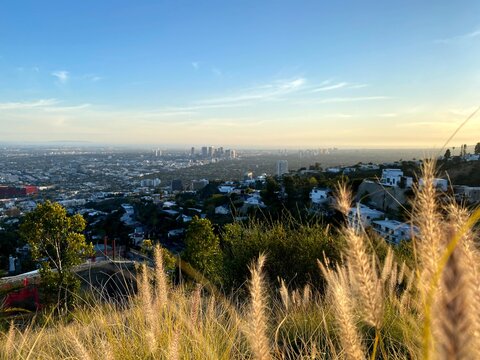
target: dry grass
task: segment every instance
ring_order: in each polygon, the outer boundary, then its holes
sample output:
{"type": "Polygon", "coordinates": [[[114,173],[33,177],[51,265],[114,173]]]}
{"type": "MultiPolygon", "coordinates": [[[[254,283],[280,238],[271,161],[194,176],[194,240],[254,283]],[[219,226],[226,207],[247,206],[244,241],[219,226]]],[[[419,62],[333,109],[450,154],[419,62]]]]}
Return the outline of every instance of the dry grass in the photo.
{"type": "MultiPolygon", "coordinates": [[[[143,268],[138,281],[139,291],[126,306],[103,301],[74,310],[71,321],[48,320],[41,326],[33,324],[21,330],[13,326],[5,333],[0,335],[0,359],[185,359],[360,359],[364,358],[391,359],[417,358],[432,359],[473,359],[479,357],[480,335],[480,255],[477,244],[478,236],[473,227],[480,217],[479,210],[473,214],[457,205],[438,201],[433,183],[435,163],[426,161],[423,171],[424,186],[417,189],[412,221],[421,231],[413,239],[415,259],[407,264],[399,260],[391,248],[381,255],[373,250],[372,240],[363,229],[346,226],[340,231],[348,245],[343,255],[344,262],[330,266],[320,266],[328,285],[324,295],[309,286],[291,290],[282,279],[276,291],[266,283],[262,268],[269,259],[262,256],[250,267],[249,302],[237,304],[218,293],[212,294],[209,286],[171,286],[164,271],[161,249],[155,249],[155,269],[143,268]]],[[[338,207],[345,213],[350,205],[350,191],[343,185],[338,188],[338,207]]]]}
{"type": "Polygon", "coordinates": [[[245,331],[251,345],[253,358],[257,360],[266,360],[271,359],[269,339],[267,334],[268,328],[268,317],[266,313],[267,305],[267,301],[265,293],[265,286],[262,271],[265,261],[265,256],[261,255],[256,264],[252,265],[250,270],[251,272],[250,288],[251,302],[249,309],[248,319],[246,329],[245,331]]]}

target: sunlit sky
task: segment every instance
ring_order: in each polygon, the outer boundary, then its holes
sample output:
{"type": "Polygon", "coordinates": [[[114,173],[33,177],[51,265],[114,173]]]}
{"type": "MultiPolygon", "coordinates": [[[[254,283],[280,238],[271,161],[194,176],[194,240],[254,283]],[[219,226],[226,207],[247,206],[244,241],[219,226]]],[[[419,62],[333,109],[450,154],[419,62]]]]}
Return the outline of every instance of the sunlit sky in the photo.
{"type": "MultiPolygon", "coordinates": [[[[161,1],[84,0],[80,1],[14,0],[0,2],[0,142],[86,141],[111,144],[148,144],[164,146],[216,145],[265,148],[312,147],[439,147],[480,103],[480,1],[442,0],[420,1],[223,0],[161,1]]],[[[457,134],[452,145],[480,142],[480,116],[476,116],[457,134]]]]}

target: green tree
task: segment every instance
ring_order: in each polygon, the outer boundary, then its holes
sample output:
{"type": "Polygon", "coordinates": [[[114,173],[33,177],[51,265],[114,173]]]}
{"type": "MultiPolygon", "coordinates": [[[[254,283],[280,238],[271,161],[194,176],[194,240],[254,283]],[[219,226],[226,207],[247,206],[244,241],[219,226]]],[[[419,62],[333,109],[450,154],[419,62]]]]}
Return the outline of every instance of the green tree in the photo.
{"type": "Polygon", "coordinates": [[[479,142],[475,145],[474,152],[476,154],[480,154],[480,142],[479,142]]]}
{"type": "Polygon", "coordinates": [[[318,186],[318,180],[314,177],[310,177],[308,180],[308,185],[310,189],[308,190],[310,190],[315,187],[318,186]]]}
{"type": "Polygon", "coordinates": [[[214,234],[211,222],[207,219],[202,219],[195,216],[190,223],[186,233],[185,244],[186,246],[182,256],[183,260],[187,261],[191,266],[200,272],[212,282],[218,285],[222,283],[223,267],[222,253],[220,247],[220,241],[218,236],[214,234]]]}
{"type": "Polygon", "coordinates": [[[20,234],[31,247],[32,258],[40,263],[39,271],[42,279],[42,283],[45,288],[47,298],[56,295],[55,304],[60,312],[74,305],[80,283],[73,271],[74,266],[82,263],[87,256],[93,255],[93,245],[86,243],[85,237],[82,233],[87,225],[84,219],[81,215],[68,216],[65,208],[59,204],[48,201],[43,204],[38,205],[36,209],[26,215],[24,221],[20,227],[20,234]]]}
{"type": "Polygon", "coordinates": [[[444,155],[444,159],[448,160],[449,159],[451,158],[451,153],[450,149],[447,149],[444,155]]]}

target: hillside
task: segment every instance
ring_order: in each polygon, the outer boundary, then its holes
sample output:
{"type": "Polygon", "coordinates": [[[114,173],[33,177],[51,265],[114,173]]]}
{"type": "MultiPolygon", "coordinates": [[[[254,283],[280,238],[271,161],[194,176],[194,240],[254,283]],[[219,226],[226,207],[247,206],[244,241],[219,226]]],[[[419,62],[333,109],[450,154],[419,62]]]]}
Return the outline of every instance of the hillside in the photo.
{"type": "MultiPolygon", "coordinates": [[[[432,165],[426,164],[425,184],[416,196],[412,220],[419,230],[412,243],[390,248],[381,238],[368,235],[364,230],[347,226],[340,231],[347,245],[342,248],[342,260],[335,263],[326,261],[317,268],[327,282],[324,289],[307,285],[299,287],[267,275],[273,264],[271,256],[260,255],[249,268],[248,282],[239,287],[239,291],[232,295],[225,295],[197,273],[195,282],[172,283],[164,270],[163,251],[155,249],[155,269],[143,268],[138,279],[139,293],[122,302],[91,296],[66,317],[58,318],[41,315],[29,325],[20,322],[0,336],[1,359],[264,359],[309,359],[326,358],[359,359],[363,358],[380,359],[428,358],[443,359],[474,359],[480,347],[480,321],[472,314],[478,314],[480,255],[477,245],[478,234],[473,227],[480,220],[480,209],[472,214],[454,204],[442,205],[437,202],[432,165]]],[[[337,206],[346,214],[352,201],[348,189],[340,187],[337,206]]]]}
{"type": "Polygon", "coordinates": [[[438,169],[440,177],[449,177],[454,185],[480,186],[480,161],[463,162],[453,160],[451,161],[444,161],[439,163],[438,169]]]}

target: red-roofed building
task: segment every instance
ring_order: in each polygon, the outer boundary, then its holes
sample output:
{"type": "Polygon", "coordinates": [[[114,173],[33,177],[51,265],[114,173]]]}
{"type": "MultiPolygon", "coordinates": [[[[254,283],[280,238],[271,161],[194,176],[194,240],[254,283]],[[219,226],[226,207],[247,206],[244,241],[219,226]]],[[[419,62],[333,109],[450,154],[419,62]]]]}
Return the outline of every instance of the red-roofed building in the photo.
{"type": "Polygon", "coordinates": [[[0,186],[0,198],[9,198],[24,197],[38,193],[38,187],[29,185],[27,186],[16,187],[10,186],[0,186]]]}

